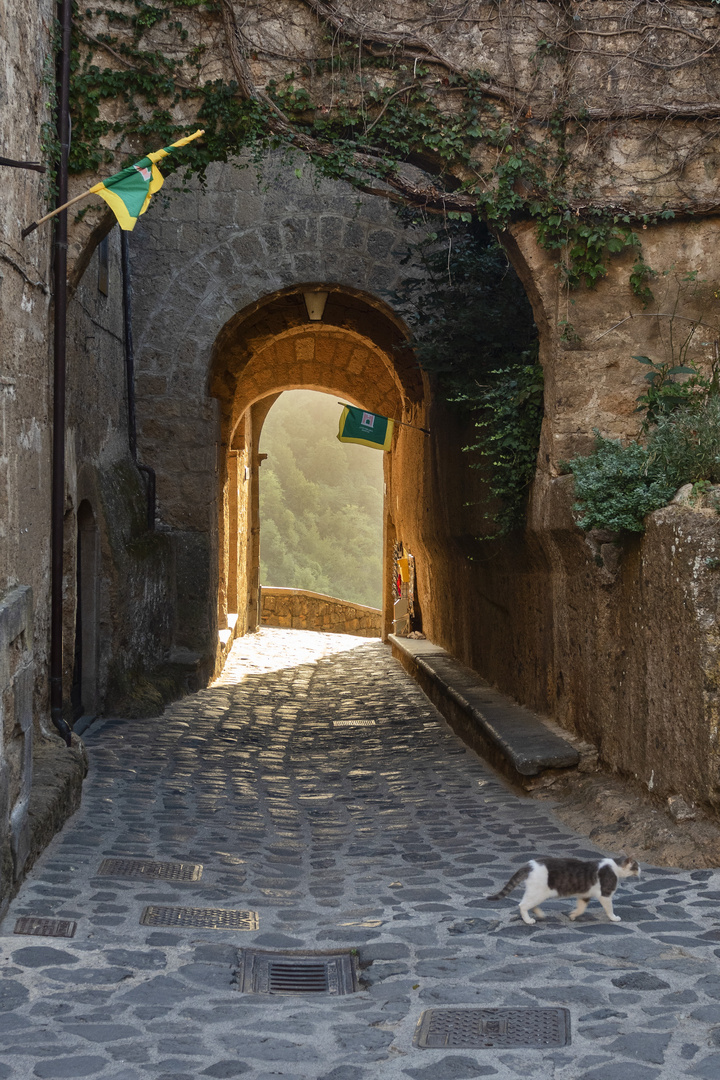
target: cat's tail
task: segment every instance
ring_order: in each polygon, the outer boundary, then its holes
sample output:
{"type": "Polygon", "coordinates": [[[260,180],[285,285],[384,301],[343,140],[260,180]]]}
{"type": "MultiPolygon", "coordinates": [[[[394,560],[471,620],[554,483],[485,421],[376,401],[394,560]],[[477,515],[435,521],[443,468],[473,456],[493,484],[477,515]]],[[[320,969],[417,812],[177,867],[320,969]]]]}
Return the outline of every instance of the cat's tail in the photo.
{"type": "Polygon", "coordinates": [[[527,879],[531,869],[529,865],[526,865],[516,872],[500,891],[486,898],[491,901],[499,900],[507,896],[519,885],[527,879]]]}

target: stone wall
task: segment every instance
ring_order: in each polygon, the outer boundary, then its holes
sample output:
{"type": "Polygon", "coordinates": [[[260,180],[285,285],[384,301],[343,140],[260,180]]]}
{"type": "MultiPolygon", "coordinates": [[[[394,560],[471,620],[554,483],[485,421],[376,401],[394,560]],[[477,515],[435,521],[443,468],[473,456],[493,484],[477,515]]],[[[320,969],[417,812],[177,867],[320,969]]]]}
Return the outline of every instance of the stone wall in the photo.
{"type": "Polygon", "coordinates": [[[28,853],[29,835],[29,820],[28,813],[32,780],[33,730],[33,664],[32,597],[30,587],[20,587],[10,591],[0,602],[0,727],[3,737],[0,747],[0,904],[22,873],[28,853]]]}
{"type": "MultiPolygon", "coordinates": [[[[178,569],[172,601],[175,610],[174,645],[203,657],[220,654],[218,632],[225,633],[229,614],[238,614],[238,628],[252,627],[257,586],[252,553],[256,545],[257,514],[250,513],[257,500],[259,433],[273,394],[292,386],[309,386],[355,397],[364,392],[368,407],[399,407],[400,395],[392,358],[371,337],[354,330],[353,349],[348,344],[353,312],[338,309],[339,328],[304,325],[297,334],[290,322],[281,342],[268,329],[262,302],[305,283],[328,282],[352,305],[355,292],[376,297],[378,305],[412,269],[401,264],[412,237],[386,202],[357,194],[349,185],[321,180],[305,169],[301,178],[280,157],[270,156],[260,174],[244,162],[210,166],[206,189],[194,182],[184,191],[171,179],[165,186],[170,202],[154,201],[131,236],[138,402],[138,442],[141,458],[157,470],[159,526],[172,542],[178,569]],[[252,345],[243,401],[234,390],[233,366],[244,339],[252,345]],[[234,328],[249,316],[253,325],[243,338],[234,328]],[[242,526],[232,530],[229,503],[242,526]]],[[[302,305],[300,293],[289,300],[302,305]]]]}
{"type": "Polygon", "coordinates": [[[74,666],[77,662],[76,629],[81,626],[82,710],[91,715],[124,709],[132,711],[133,684],[170,663],[175,620],[182,617],[172,599],[177,575],[182,575],[183,553],[172,549],[170,538],[160,530],[148,528],[147,476],[139,470],[130,452],[123,319],[123,282],[120,255],[120,231],[116,226],[106,238],[107,252],[97,249],[68,307],[68,357],[66,478],[64,696],[69,707],[74,666]],[[80,619],[78,623],[78,581],[80,581],[80,619]]]}
{"type": "Polygon", "coordinates": [[[382,612],[378,609],[356,604],[310,591],[293,589],[274,588],[263,586],[261,592],[261,625],[336,633],[344,633],[367,637],[380,637],[382,632],[382,612]]]}
{"type": "Polygon", "coordinates": [[[415,557],[419,617],[415,626],[507,694],[553,719],[598,747],[602,765],[642,782],[662,796],[678,793],[707,806],[720,806],[718,726],[720,574],[714,569],[720,548],[720,518],[715,511],[673,505],[649,515],[644,537],[581,532],[573,522],[573,477],[559,476],[538,481],[527,530],[502,540],[479,542],[474,537],[485,531],[482,485],[464,463],[460,448],[465,436],[455,416],[436,404],[429,419],[433,435],[422,448],[413,445],[407,436],[398,446],[393,474],[425,476],[419,492],[396,486],[390,491],[398,533],[415,557]]]}
{"type": "MultiPolygon", "coordinates": [[[[3,193],[0,202],[0,322],[2,329],[2,363],[0,367],[0,596],[20,585],[32,590],[35,665],[44,668],[48,649],[49,521],[51,461],[50,398],[52,379],[50,360],[52,343],[47,326],[51,311],[51,233],[39,230],[22,241],[21,229],[46,211],[47,179],[34,171],[0,165],[3,193]]],[[[49,119],[46,88],[43,84],[56,6],[49,0],[30,5],[4,5],[0,17],[0,68],[4,74],[0,97],[0,154],[15,161],[41,161],[41,124],[49,119]]],[[[36,708],[44,709],[47,697],[43,678],[37,680],[36,708]]]]}
{"type": "MultiPolygon", "coordinates": [[[[47,211],[48,178],[32,170],[0,164],[2,191],[0,202],[0,324],[2,328],[0,375],[0,913],[4,910],[27,866],[72,809],[66,802],[51,818],[41,813],[37,822],[32,817],[43,783],[33,770],[34,757],[42,746],[49,771],[63,776],[61,803],[71,788],[77,795],[84,768],[77,751],[46,735],[49,722],[48,693],[51,437],[50,419],[52,378],[51,279],[52,229],[42,228],[23,241],[20,230],[47,211]]],[[[4,4],[0,12],[0,68],[4,75],[0,92],[0,155],[16,162],[43,161],[42,125],[49,120],[47,79],[55,77],[50,39],[57,9],[49,0],[28,5],[4,4]]]]}

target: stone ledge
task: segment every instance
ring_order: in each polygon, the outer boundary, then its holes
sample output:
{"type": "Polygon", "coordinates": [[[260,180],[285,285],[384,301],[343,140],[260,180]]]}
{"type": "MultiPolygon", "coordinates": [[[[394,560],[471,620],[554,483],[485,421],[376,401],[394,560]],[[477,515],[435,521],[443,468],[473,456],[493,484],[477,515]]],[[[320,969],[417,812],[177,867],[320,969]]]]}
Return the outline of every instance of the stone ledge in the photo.
{"type": "Polygon", "coordinates": [[[33,772],[28,813],[29,821],[29,849],[22,873],[14,883],[10,893],[1,898],[0,909],[4,910],[29,870],[53,837],[80,806],[82,783],[88,771],[88,761],[85,749],[79,738],[74,735],[72,745],[69,749],[59,737],[52,735],[44,739],[37,738],[33,751],[33,772]]]}
{"type": "Polygon", "coordinates": [[[525,785],[528,778],[537,776],[546,770],[576,767],[580,762],[580,754],[570,742],[554,732],[539,716],[489,687],[480,677],[441,648],[426,640],[410,639],[389,635],[393,655],[414,678],[458,735],[482,756],[512,779],[525,785]]]}

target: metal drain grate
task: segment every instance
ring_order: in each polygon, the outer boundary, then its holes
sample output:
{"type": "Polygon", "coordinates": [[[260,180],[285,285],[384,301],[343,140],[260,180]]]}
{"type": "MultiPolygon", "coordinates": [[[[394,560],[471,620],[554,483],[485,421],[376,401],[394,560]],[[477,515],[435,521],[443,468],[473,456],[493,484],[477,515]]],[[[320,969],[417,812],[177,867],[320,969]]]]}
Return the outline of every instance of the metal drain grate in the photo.
{"type": "Polygon", "coordinates": [[[71,938],[76,934],[77,922],[70,920],[62,920],[50,918],[34,917],[22,917],[17,919],[14,929],[15,934],[38,936],[71,938]]]}
{"type": "Polygon", "coordinates": [[[201,878],[203,869],[202,864],[166,862],[158,862],[151,860],[110,858],[103,861],[96,876],[103,876],[146,879],[160,879],[168,881],[196,881],[201,878]]]}
{"type": "Polygon", "coordinates": [[[566,1008],[500,1008],[496,1009],[433,1009],[425,1011],[421,1016],[415,1032],[414,1045],[421,1048],[465,1047],[470,1048],[544,1048],[564,1046],[570,1044],[570,1013],[566,1008]]]}
{"type": "Polygon", "coordinates": [[[245,993],[266,994],[326,994],[338,996],[354,993],[358,987],[352,954],[348,951],[328,954],[304,952],[277,953],[251,949],[242,949],[239,954],[240,966],[236,974],[240,991],[245,993]]]}
{"type": "Polygon", "coordinates": [[[376,722],[374,720],[366,719],[348,719],[346,720],[333,720],[332,722],[334,727],[363,727],[376,726],[376,722]]]}
{"type": "Polygon", "coordinates": [[[169,927],[188,927],[218,929],[257,930],[258,926],[258,912],[250,911],[206,908],[171,907],[151,905],[144,908],[140,920],[141,925],[169,927]]]}

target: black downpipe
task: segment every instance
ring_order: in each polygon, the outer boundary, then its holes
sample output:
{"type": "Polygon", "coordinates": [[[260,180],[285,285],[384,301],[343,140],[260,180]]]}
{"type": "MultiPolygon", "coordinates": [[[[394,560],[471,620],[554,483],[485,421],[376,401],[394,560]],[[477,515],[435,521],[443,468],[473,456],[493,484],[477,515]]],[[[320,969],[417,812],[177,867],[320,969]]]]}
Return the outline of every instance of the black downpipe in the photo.
{"type": "MultiPolygon", "coordinates": [[[[54,273],[55,292],[54,305],[54,369],[51,548],[51,611],[50,690],[51,720],[68,747],[73,733],[63,717],[63,562],[65,483],[65,434],[67,259],[68,237],[67,210],[57,215],[55,228],[54,273]]],[[[59,65],[58,110],[58,131],[61,151],[58,172],[58,191],[56,207],[68,201],[68,164],[70,133],[69,98],[71,35],[71,0],[61,0],[60,8],[61,50],[59,65]]]]}
{"type": "Polygon", "coordinates": [[[124,342],[127,389],[128,426],[129,446],[132,458],[137,468],[147,476],[147,529],[153,531],[155,526],[156,506],[156,475],[153,469],[138,462],[137,455],[137,442],[134,369],[134,352],[132,332],[132,315],[130,293],[130,274],[129,243],[127,231],[121,230],[121,252],[123,303],[124,342]]]}

